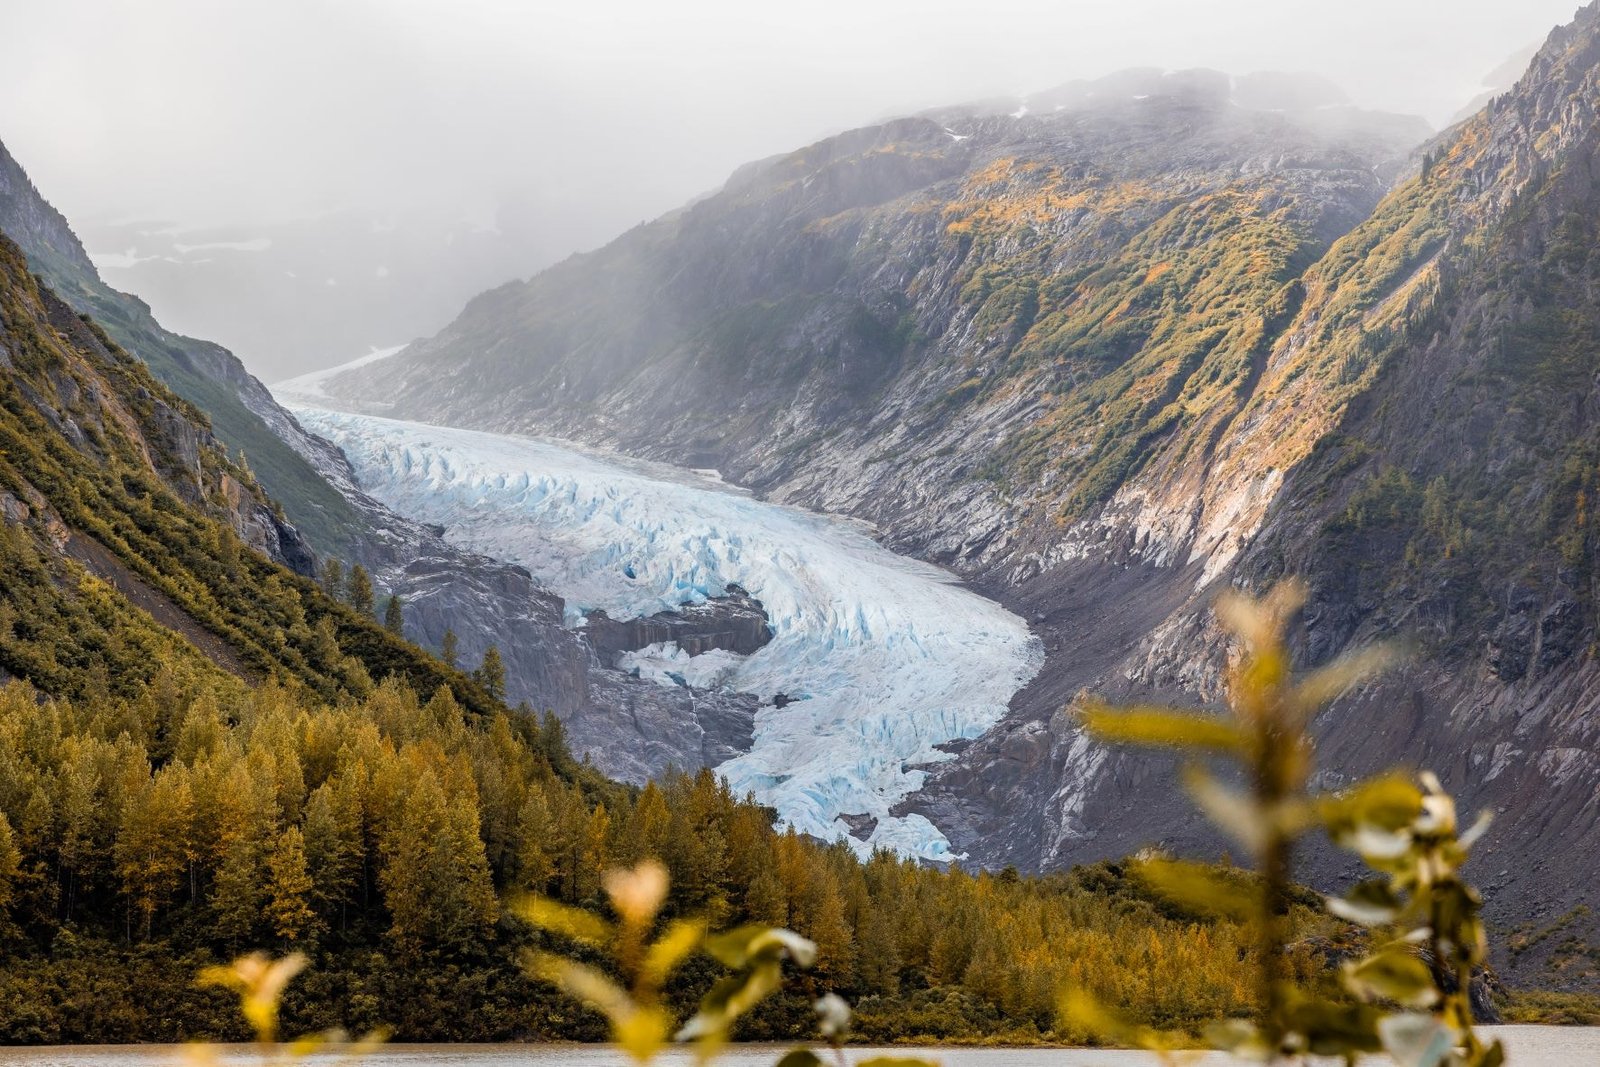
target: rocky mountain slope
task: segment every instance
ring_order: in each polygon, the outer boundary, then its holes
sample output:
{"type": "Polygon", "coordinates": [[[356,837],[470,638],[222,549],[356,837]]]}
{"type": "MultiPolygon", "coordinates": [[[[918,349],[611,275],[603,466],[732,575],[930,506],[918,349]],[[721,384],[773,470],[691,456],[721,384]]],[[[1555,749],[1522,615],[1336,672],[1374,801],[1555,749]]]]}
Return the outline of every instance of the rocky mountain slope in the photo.
{"type": "Polygon", "coordinates": [[[39,192],[18,163],[0,143],[0,229],[22,249],[33,268],[61,298],[80,313],[92,315],[121,347],[141,358],[164,384],[207,415],[219,440],[237,453],[244,451],[266,490],[283,504],[289,520],[304,531],[321,552],[354,554],[364,533],[359,513],[315,472],[290,444],[305,435],[231,353],[215,344],[174,334],[160,326],[142,301],[105,284],[65,218],[39,192]]]}
{"type": "Polygon", "coordinates": [[[1046,95],[1021,117],[960,108],[853,132],[738,172],[721,192],[533,279],[480,296],[447,331],[390,359],[329,381],[341,403],[430,420],[579,437],[711,468],[771,495],[874,519],[902,546],[973,569],[1010,566],[1055,546],[1059,521],[1093,513],[1127,477],[1164,459],[1203,452],[1274,327],[1293,311],[1295,276],[1375,206],[1387,188],[1382,175],[1426,133],[1417,125],[1337,108],[1291,113],[1235,105],[1226,76],[1197,72],[1183,75],[1139,74],[1046,95]]]}
{"type": "MultiPolygon", "coordinates": [[[[1303,574],[1313,586],[1298,645],[1308,664],[1375,637],[1409,636],[1418,646],[1412,665],[1341,700],[1324,723],[1331,780],[1400,762],[1436,767],[1470,803],[1501,813],[1480,873],[1500,918],[1550,913],[1595,893],[1587,873],[1600,858],[1594,718],[1596,401],[1596,82],[1600,77],[1600,7],[1553,34],[1514,89],[1413,156],[1417,129],[1336,108],[1256,110],[1218,76],[1137,74],[1040,98],[1019,114],[955,108],[844,135],[740,171],[721,192],[532,279],[479,296],[441,335],[327,384],[347,404],[382,395],[386,414],[574,436],[722,472],[771,496],[872,519],[891,543],[953,566],[1033,621],[1051,656],[1004,723],[939,766],[912,804],[981,863],[1049,867],[1125,852],[1156,837],[1176,847],[1219,847],[1166,789],[1158,763],[1091,746],[1062,709],[1080,687],[1215,700],[1226,649],[1206,611],[1216,587],[1303,574]]],[[[1322,855],[1311,873],[1334,878],[1340,862],[1322,855]]]]}
{"type": "MultiPolygon", "coordinates": [[[[615,671],[615,649],[595,649],[566,627],[562,600],[537,586],[525,569],[458,548],[440,530],[403,518],[361,491],[344,456],[326,441],[307,431],[229,351],[211,343],[177,335],[163,328],[139,299],[106,286],[70,227],[0,144],[0,233],[14,238],[32,269],[50,285],[58,313],[69,308],[104,325],[107,341],[134,355],[186,403],[185,410],[224,457],[248,458],[255,510],[235,517],[238,536],[305,576],[315,572],[318,553],[366,565],[382,594],[398,594],[406,604],[408,635],[427,648],[439,649],[446,630],[456,633],[462,665],[476,665],[491,644],[503,652],[509,700],[561,714],[582,750],[593,750],[604,771],[639,782],[667,768],[712,764],[747,748],[756,700],[745,695],[662,688],[615,671]]],[[[683,628],[693,634],[721,634],[729,623],[748,628],[751,605],[739,603],[725,612],[713,602],[683,628]]]]}
{"type": "Polygon", "coordinates": [[[370,691],[375,680],[396,674],[427,693],[449,685],[466,708],[487,712],[494,704],[477,684],[323,594],[316,583],[283,565],[305,553],[249,471],[230,460],[199,411],[158,383],[147,367],[35,279],[17,246],[0,236],[0,572],[0,674],[26,679],[47,694],[77,697],[138,692],[153,684],[170,692],[198,680],[278,681],[306,686],[328,698],[370,691]]]}

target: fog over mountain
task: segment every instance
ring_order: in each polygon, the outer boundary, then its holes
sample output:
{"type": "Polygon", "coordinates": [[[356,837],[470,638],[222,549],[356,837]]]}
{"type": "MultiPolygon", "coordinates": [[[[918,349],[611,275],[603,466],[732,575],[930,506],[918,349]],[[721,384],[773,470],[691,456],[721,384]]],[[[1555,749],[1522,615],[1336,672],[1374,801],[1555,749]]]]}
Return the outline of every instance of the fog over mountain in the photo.
{"type": "Polygon", "coordinates": [[[276,378],[438,329],[468,295],[498,281],[524,276],[718,186],[737,166],[879,118],[970,99],[1012,97],[1131,66],[1304,71],[1332,79],[1360,106],[1423,116],[1436,127],[1450,120],[1512,52],[1571,15],[1572,0],[1279,3],[1268,8],[1238,0],[1201,5],[1165,0],[1044,6],[1008,0],[978,8],[955,2],[818,3],[803,10],[709,0],[674,5],[513,3],[506,0],[294,0],[250,7],[177,0],[115,6],[83,0],[8,0],[0,42],[0,127],[15,154],[81,230],[111,282],[142,294],[171,325],[231,344],[263,378],[276,378]]]}

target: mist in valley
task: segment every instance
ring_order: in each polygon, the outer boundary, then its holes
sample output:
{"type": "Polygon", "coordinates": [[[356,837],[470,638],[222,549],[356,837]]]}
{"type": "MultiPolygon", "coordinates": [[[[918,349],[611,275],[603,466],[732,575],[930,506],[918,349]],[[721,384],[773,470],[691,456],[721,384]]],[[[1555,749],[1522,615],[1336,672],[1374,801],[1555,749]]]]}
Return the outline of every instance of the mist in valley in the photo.
{"type": "Polygon", "coordinates": [[[1007,110],[1030,94],[1130,67],[1312,74],[1332,102],[1419,116],[1440,129],[1490,88],[1505,89],[1549,27],[1570,16],[1573,1],[1278,3],[1142,0],[1126,3],[820,3],[803,9],[703,0],[681,5],[512,3],[501,0],[297,0],[250,7],[178,0],[119,6],[76,0],[11,0],[0,39],[0,124],[7,145],[76,227],[109,282],[143,297],[173,329],[226,343],[265,381],[286,377],[435,332],[477,292],[525,276],[716,188],[739,165],[885,118],[973,100],[1007,110]]]}

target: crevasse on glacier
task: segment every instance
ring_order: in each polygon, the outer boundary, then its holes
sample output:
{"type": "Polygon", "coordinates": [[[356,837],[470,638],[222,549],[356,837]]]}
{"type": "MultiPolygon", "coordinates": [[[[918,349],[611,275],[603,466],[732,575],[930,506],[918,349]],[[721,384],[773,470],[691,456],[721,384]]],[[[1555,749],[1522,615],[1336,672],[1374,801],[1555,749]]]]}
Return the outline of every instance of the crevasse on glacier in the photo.
{"type": "Polygon", "coordinates": [[[921,815],[892,816],[893,805],[919,788],[925,775],[913,766],[946,758],[934,745],[977,736],[1002,717],[1007,701],[1039,668],[1042,653],[1021,619],[957,584],[938,568],[890,553],[853,522],[760,501],[691,471],[590,454],[545,440],[440,427],[301,407],[296,416],[346,451],[364,490],[404,515],[448,527],[448,536],[467,548],[527,566],[539,583],[566,598],[572,625],[597,607],[618,618],[645,615],[722,594],[735,582],[765,604],[775,636],[770,644],[747,658],[719,652],[691,658],[673,646],[657,646],[628,657],[644,674],[670,684],[669,671],[694,683],[798,700],[758,713],[752,750],[716,768],[738,793],[751,792],[797,830],[827,839],[848,835],[841,814],[866,814],[878,821],[866,844],[934,860],[953,859],[947,839],[921,815]]]}

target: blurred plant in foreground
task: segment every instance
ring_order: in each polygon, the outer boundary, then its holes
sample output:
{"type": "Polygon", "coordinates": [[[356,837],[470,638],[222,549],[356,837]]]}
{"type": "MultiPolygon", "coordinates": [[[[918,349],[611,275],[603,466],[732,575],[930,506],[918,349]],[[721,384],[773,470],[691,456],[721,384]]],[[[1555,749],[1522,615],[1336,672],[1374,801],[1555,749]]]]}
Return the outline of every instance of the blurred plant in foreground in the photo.
{"type": "MultiPolygon", "coordinates": [[[[1212,1046],[1258,1062],[1282,1062],[1311,1055],[1341,1057],[1351,1064],[1364,1054],[1386,1052],[1404,1067],[1496,1067],[1505,1060],[1499,1043],[1485,1047],[1473,1031],[1469,992],[1472,972],[1486,958],[1478,897],[1458,871],[1487,821],[1458,836],[1454,803],[1431,774],[1422,775],[1422,788],[1398,775],[1382,776],[1332,794],[1311,791],[1315,748],[1309,731],[1317,711],[1394,658],[1388,647],[1363,650],[1295,679],[1284,637],[1289,621],[1305,602],[1304,586],[1288,581],[1258,600],[1230,594],[1219,599],[1216,612],[1245,648],[1228,677],[1229,716],[1219,717],[1162,707],[1115,708],[1084,698],[1079,712],[1089,734],[1103,741],[1162,747],[1230,760],[1239,768],[1243,789],[1232,787],[1194,763],[1183,772],[1186,789],[1205,814],[1249,853],[1256,870],[1252,893],[1208,865],[1160,858],[1140,859],[1138,869],[1151,886],[1184,907],[1238,918],[1254,926],[1259,984],[1255,1018],[1214,1021],[1205,1034],[1212,1046]],[[1320,996],[1295,982],[1290,971],[1292,862],[1296,841],[1318,827],[1362,857],[1378,876],[1327,902],[1331,915],[1372,928],[1378,947],[1342,970],[1348,998],[1320,996]]],[[[1188,1037],[1129,1025],[1081,991],[1066,991],[1061,1010],[1067,1025],[1117,1041],[1164,1052],[1187,1045],[1188,1037]]]]}
{"type": "MultiPolygon", "coordinates": [[[[335,1030],[299,1038],[287,1043],[280,1043],[278,1037],[279,1009],[284,988],[307,964],[306,956],[296,953],[274,961],[258,952],[237,959],[231,965],[207,967],[199,975],[199,984],[224,987],[238,993],[242,1013],[256,1036],[261,1064],[279,1067],[306,1061],[314,1056],[322,1064],[351,1062],[383,1045],[386,1036],[376,1031],[355,1042],[349,1042],[344,1032],[335,1030]]],[[[193,1067],[216,1067],[220,1062],[215,1045],[195,1043],[185,1047],[185,1061],[193,1067]]]]}
{"type": "MultiPolygon", "coordinates": [[[[530,953],[530,970],[607,1016],[613,1039],[639,1064],[649,1063],[673,1040],[692,1043],[697,1061],[708,1064],[726,1044],[736,1021],[781,986],[784,961],[806,968],[816,962],[816,944],[788,930],[750,925],[712,936],[702,920],[674,919],[651,941],[668,889],[667,871],[656,861],[646,861],[635,868],[609,871],[603,885],[617,919],[611,923],[589,912],[537,896],[524,898],[517,911],[540,928],[607,952],[622,977],[621,983],[588,963],[552,953],[530,953]],[[674,1021],[661,1000],[661,988],[674,970],[696,950],[703,950],[731,970],[703,996],[698,1012],[674,1032],[674,1021]]],[[[849,1030],[850,1010],[844,999],[829,993],[816,1001],[820,1033],[832,1044],[839,1067],[845,1067],[841,1048],[849,1030]]],[[[780,1056],[776,1067],[819,1067],[823,1060],[811,1048],[797,1047],[780,1056]]],[[[925,1060],[876,1057],[856,1067],[933,1067],[925,1060]]]]}

